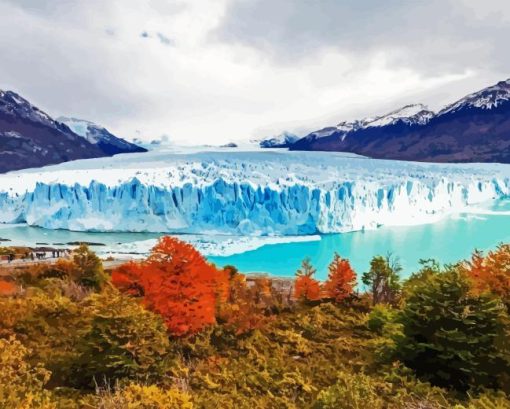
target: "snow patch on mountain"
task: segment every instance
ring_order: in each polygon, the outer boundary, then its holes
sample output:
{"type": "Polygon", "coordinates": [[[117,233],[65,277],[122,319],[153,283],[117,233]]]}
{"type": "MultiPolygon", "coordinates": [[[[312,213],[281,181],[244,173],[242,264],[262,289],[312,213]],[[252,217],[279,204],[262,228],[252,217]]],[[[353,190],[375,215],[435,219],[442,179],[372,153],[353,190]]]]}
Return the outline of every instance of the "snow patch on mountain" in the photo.
{"type": "Polygon", "coordinates": [[[371,127],[381,127],[395,124],[401,122],[410,125],[423,125],[429,122],[435,115],[433,111],[428,110],[427,106],[420,104],[410,104],[381,116],[369,117],[359,120],[351,121],[344,121],[339,123],[333,127],[327,127],[309,134],[304,138],[311,139],[317,139],[327,137],[337,133],[342,142],[347,137],[349,133],[364,129],[371,127]]]}
{"type": "Polygon", "coordinates": [[[124,231],[245,235],[259,236],[308,235],[369,229],[384,225],[419,224],[434,221],[450,213],[460,212],[474,205],[510,195],[510,166],[494,164],[466,165],[423,164],[355,158],[336,153],[267,151],[255,152],[229,152],[182,154],[150,152],[145,154],[128,154],[106,159],[82,160],[34,170],[13,172],[0,176],[0,223],[21,223],[53,229],[65,229],[81,231],[124,231]]]}
{"type": "Polygon", "coordinates": [[[454,103],[446,107],[438,113],[438,116],[450,113],[453,113],[466,108],[478,108],[488,110],[495,108],[510,100],[510,79],[501,82],[477,92],[470,94],[454,103]]]}
{"type": "Polygon", "coordinates": [[[411,104],[391,112],[385,115],[377,117],[373,119],[365,119],[363,126],[364,128],[385,126],[394,124],[400,121],[410,125],[414,124],[418,124],[422,125],[428,123],[435,113],[429,110],[426,105],[420,104],[411,104]]]}

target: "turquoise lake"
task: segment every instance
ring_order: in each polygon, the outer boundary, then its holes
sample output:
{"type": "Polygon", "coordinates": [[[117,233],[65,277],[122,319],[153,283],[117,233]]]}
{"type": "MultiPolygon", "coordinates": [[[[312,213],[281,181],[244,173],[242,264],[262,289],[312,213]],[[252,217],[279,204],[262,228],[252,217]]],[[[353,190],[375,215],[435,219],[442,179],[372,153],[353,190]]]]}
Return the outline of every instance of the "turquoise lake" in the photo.
{"type": "Polygon", "coordinates": [[[358,274],[368,270],[370,259],[375,255],[385,255],[390,252],[398,256],[403,267],[403,277],[409,276],[413,272],[419,269],[419,259],[433,258],[442,263],[451,263],[469,257],[474,249],[486,250],[494,248],[500,243],[510,243],[510,201],[500,201],[491,208],[496,214],[461,214],[448,217],[436,223],[416,226],[382,227],[376,230],[322,236],[320,241],[281,244],[265,246],[255,250],[227,257],[210,257],[210,260],[221,266],[228,264],[235,265],[242,271],[266,272],[280,276],[293,276],[304,257],[310,257],[313,265],[317,268],[317,277],[324,280],[327,276],[327,267],[335,252],[348,259],[358,274]]]}
{"type": "MultiPolygon", "coordinates": [[[[469,257],[473,249],[488,250],[503,242],[510,243],[510,199],[494,203],[486,214],[460,214],[447,217],[437,223],[413,226],[384,227],[374,230],[339,234],[323,235],[319,241],[300,242],[266,245],[254,250],[225,257],[207,257],[219,266],[230,264],[237,266],[242,272],[254,272],[280,276],[293,276],[303,258],[310,257],[318,272],[317,277],[323,280],[327,274],[327,267],[335,252],[348,259],[359,274],[367,270],[371,258],[375,255],[384,255],[390,252],[399,257],[404,270],[402,276],[407,276],[418,269],[420,259],[433,258],[443,263],[450,263],[469,257]]],[[[105,252],[109,246],[121,243],[133,243],[136,249],[136,243],[159,237],[162,234],[146,233],[103,233],[73,232],[62,230],[49,230],[21,225],[0,225],[0,239],[13,240],[9,244],[41,245],[45,244],[53,245],[75,241],[82,241],[102,243],[106,246],[91,246],[95,251],[105,252]]]]}

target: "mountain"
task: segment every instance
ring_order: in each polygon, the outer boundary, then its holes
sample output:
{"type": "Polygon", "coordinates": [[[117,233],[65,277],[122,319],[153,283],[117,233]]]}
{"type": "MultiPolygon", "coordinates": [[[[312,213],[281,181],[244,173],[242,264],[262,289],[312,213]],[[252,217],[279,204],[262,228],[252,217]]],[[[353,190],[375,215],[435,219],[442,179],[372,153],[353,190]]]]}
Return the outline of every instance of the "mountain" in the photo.
{"type": "Polygon", "coordinates": [[[345,123],[313,132],[291,145],[290,150],[309,150],[350,152],[375,158],[438,162],[510,162],[510,79],[467,96],[452,104],[435,114],[422,105],[410,105],[380,117],[345,123]]]}
{"type": "Polygon", "coordinates": [[[11,91],[0,91],[0,173],[18,169],[43,166],[49,164],[54,164],[71,160],[104,156],[103,152],[96,146],[90,143],[74,133],[65,125],[58,122],[17,94],[11,91]]]}
{"type": "Polygon", "coordinates": [[[48,165],[79,159],[97,158],[123,152],[141,152],[145,150],[112,135],[105,129],[91,123],[87,127],[83,134],[78,134],[65,124],[57,121],[22,97],[14,92],[0,90],[0,173],[15,170],[48,165]]]}
{"type": "Polygon", "coordinates": [[[300,139],[297,135],[287,132],[283,132],[280,134],[275,136],[260,140],[258,145],[262,148],[285,148],[290,146],[296,142],[300,139]]]}
{"type": "Polygon", "coordinates": [[[147,152],[147,149],[141,147],[135,144],[126,141],[110,133],[107,129],[92,122],[74,118],[60,117],[56,120],[66,125],[75,133],[81,136],[94,145],[100,148],[105,154],[109,156],[122,153],[147,152]]]}

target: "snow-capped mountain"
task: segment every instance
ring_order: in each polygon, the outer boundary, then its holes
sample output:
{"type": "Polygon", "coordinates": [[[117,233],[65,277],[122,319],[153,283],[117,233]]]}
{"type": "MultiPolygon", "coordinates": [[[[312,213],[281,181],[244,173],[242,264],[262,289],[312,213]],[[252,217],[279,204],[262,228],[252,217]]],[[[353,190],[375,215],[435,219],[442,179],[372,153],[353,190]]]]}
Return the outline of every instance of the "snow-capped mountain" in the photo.
{"type": "Polygon", "coordinates": [[[510,162],[510,79],[467,96],[448,106],[436,114],[420,104],[407,106],[383,116],[351,122],[343,122],[335,127],[326,128],[309,134],[291,146],[290,150],[313,150],[350,152],[375,158],[439,162],[510,162]]]}
{"type": "Polygon", "coordinates": [[[98,147],[72,132],[70,128],[56,121],[47,114],[13,91],[0,91],[0,173],[16,169],[41,166],[75,159],[99,157],[105,155],[98,147]]]}
{"type": "Polygon", "coordinates": [[[303,235],[349,231],[375,228],[380,225],[400,225],[432,222],[449,213],[465,211],[479,203],[510,195],[510,166],[498,164],[427,164],[355,158],[336,153],[263,151],[243,152],[233,150],[184,154],[155,151],[147,153],[70,162],[48,167],[8,173],[0,176],[0,223],[26,223],[43,228],[100,231],[144,231],[182,233],[249,235],[303,235]]]}
{"type": "Polygon", "coordinates": [[[294,148],[301,146],[318,139],[331,136],[342,141],[350,134],[360,130],[372,127],[380,127],[394,125],[400,122],[404,124],[411,125],[420,124],[418,125],[426,124],[434,116],[434,112],[430,111],[424,104],[411,104],[381,116],[369,117],[363,119],[350,122],[346,121],[341,122],[333,127],[327,127],[311,133],[304,138],[301,143],[294,146],[294,148]]]}
{"type": "Polygon", "coordinates": [[[275,136],[263,139],[258,142],[261,148],[284,148],[288,147],[301,138],[296,135],[286,131],[285,131],[280,134],[275,136]]]}
{"type": "Polygon", "coordinates": [[[97,146],[107,155],[114,155],[120,153],[147,152],[146,149],[118,137],[110,133],[107,129],[92,122],[80,119],[64,117],[60,117],[56,120],[65,124],[75,133],[85,138],[88,142],[97,146]]]}
{"type": "Polygon", "coordinates": [[[446,107],[438,113],[438,116],[450,113],[454,113],[464,109],[469,109],[469,108],[489,110],[496,108],[510,101],[510,79],[500,82],[493,86],[488,87],[480,91],[473,93],[446,107]]]}

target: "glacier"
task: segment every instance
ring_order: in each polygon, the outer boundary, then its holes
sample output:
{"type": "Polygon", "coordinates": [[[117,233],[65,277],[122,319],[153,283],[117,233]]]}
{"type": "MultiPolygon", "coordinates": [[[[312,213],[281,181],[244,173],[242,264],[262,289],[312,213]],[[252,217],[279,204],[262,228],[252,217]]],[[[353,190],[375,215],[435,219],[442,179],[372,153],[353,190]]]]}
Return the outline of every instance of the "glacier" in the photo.
{"type": "Polygon", "coordinates": [[[47,167],[0,174],[0,223],[24,223],[49,229],[107,232],[165,232],[179,234],[201,234],[267,236],[312,235],[370,229],[385,225],[407,225],[433,222],[449,214],[470,211],[486,202],[510,195],[510,165],[494,164],[436,164],[378,160],[343,153],[268,151],[243,152],[235,150],[182,153],[158,151],[117,155],[111,158],[80,160],[47,167]]]}

